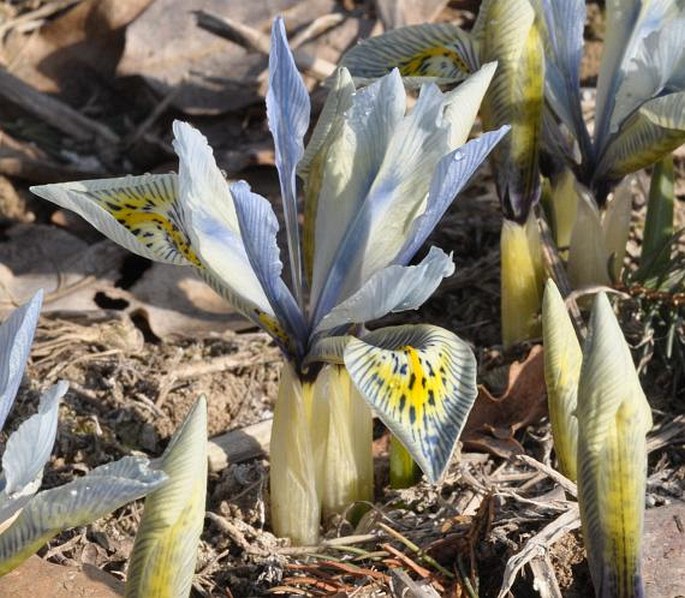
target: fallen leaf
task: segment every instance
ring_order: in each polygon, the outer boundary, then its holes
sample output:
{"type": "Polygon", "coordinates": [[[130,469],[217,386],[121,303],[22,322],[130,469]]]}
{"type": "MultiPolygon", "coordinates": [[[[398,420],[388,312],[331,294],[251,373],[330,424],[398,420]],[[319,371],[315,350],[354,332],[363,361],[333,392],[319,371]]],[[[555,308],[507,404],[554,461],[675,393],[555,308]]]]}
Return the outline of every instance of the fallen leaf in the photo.
{"type": "Polygon", "coordinates": [[[46,561],[36,556],[32,556],[16,569],[0,578],[0,595],[4,598],[24,598],[28,596],[37,596],[55,598],[118,598],[124,595],[124,584],[108,573],[88,564],[84,564],[80,567],[57,565],[46,561]]]}
{"type": "Polygon", "coordinates": [[[523,448],[514,437],[516,431],[537,421],[547,413],[547,399],[544,378],[543,350],[541,345],[534,345],[524,362],[513,362],[509,368],[507,386],[501,397],[495,397],[483,386],[479,386],[479,393],[461,438],[466,450],[484,450],[499,456],[506,457],[524,452],[523,448]]]}
{"type": "Polygon", "coordinates": [[[64,100],[73,105],[82,105],[92,98],[93,93],[103,81],[110,82],[123,51],[125,27],[149,5],[152,0],[83,0],[58,17],[48,22],[37,32],[27,36],[18,30],[12,31],[3,47],[7,63],[12,65],[11,72],[37,89],[46,92],[60,93],[64,100]]]}
{"type": "Polygon", "coordinates": [[[376,9],[382,22],[386,31],[388,30],[410,25],[432,22],[448,3],[448,0],[425,0],[421,2],[416,2],[412,0],[375,0],[376,9]]]}

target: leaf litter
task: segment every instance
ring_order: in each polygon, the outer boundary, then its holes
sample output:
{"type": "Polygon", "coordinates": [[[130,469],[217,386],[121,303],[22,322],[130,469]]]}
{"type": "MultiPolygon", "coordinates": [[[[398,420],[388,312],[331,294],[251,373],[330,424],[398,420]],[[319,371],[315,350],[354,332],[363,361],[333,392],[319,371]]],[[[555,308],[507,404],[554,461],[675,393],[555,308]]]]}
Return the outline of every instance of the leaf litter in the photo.
{"type": "MultiPolygon", "coordinates": [[[[216,460],[209,479],[208,508],[194,588],[194,596],[304,595],[309,596],[587,596],[590,581],[578,531],[574,485],[555,471],[540,368],[542,349],[536,344],[499,351],[499,214],[491,175],[483,171],[449,211],[431,242],[454,248],[458,271],[422,309],[408,319],[445,325],[472,342],[479,357],[483,386],[459,455],[439,485],[420,484],[406,490],[387,489],[387,435],[379,423],[376,429],[377,486],[375,499],[355,526],[343,516],[326,522],[321,546],[295,548],[268,532],[268,432],[280,367],[278,352],[264,335],[251,330],[196,281],[188,281],[183,269],[167,270],[121,254],[65,213],[54,213],[26,193],[27,184],[170,168],[169,123],[183,111],[205,114],[203,123],[220,163],[274,200],[278,195],[258,91],[266,62],[259,53],[200,30],[181,0],[108,2],[29,0],[1,3],[2,61],[12,76],[0,81],[0,96],[10,101],[0,107],[3,238],[0,244],[2,304],[7,310],[39,285],[51,290],[36,338],[28,379],[9,422],[11,427],[34,408],[40,390],[60,378],[70,380],[71,388],[62,406],[57,445],[44,479],[46,487],[61,484],[103,463],[139,451],[156,458],[198,395],[209,397],[209,423],[216,460]],[[173,35],[149,34],[162,6],[184,20],[184,41],[151,62],[148,54],[159,39],[174,40],[173,35]],[[194,48],[210,40],[215,56],[209,63],[194,48]],[[31,103],[12,101],[16,93],[31,88],[31,103]]],[[[651,568],[682,555],[685,484],[685,423],[667,393],[647,385],[659,423],[650,437],[647,528],[651,568]],[[657,539],[664,529],[676,529],[660,545],[657,539]]],[[[379,15],[389,23],[415,20],[417,15],[394,13],[388,2],[367,3],[304,0],[285,4],[295,34],[301,34],[301,56],[322,56],[331,64],[358,35],[369,35],[379,15]]],[[[87,572],[94,567],[122,581],[142,507],[133,503],[90,526],[61,534],[40,552],[44,560],[87,572]]],[[[261,5],[225,1],[199,6],[238,22],[257,43],[267,29],[271,14],[261,5]],[[234,4],[247,7],[244,18],[230,9],[234,4]]],[[[473,2],[431,2],[436,18],[470,23],[477,8],[473,2]]],[[[647,579],[649,590],[669,577],[667,568],[647,579]]],[[[682,201],[683,155],[675,162],[682,201]]],[[[0,593],[10,595],[12,579],[0,579],[0,593]]],[[[44,582],[49,589],[60,574],[48,570],[44,582]]],[[[319,107],[324,95],[315,89],[312,99],[319,107]]],[[[585,64],[584,77],[592,77],[592,62],[585,64]]],[[[400,10],[412,11],[412,3],[398,3],[400,10]]]]}

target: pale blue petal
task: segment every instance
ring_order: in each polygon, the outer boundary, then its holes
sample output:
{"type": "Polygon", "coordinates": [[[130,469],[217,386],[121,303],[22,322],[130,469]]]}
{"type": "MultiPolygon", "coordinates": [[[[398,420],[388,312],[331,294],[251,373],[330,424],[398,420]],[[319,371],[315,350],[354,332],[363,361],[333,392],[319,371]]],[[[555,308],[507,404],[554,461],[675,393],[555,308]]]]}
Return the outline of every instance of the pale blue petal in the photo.
{"type": "MultiPolygon", "coordinates": [[[[317,206],[313,276],[311,304],[318,305],[325,285],[330,284],[328,280],[341,245],[352,223],[357,217],[381,166],[392,138],[404,116],[406,104],[406,94],[398,70],[393,70],[390,74],[357,91],[352,100],[352,105],[344,114],[345,119],[341,132],[328,150],[317,206]]],[[[327,307],[333,307],[334,299],[327,307]]]]}
{"type": "Polygon", "coordinates": [[[0,430],[2,429],[19,387],[29,354],[40,312],[43,297],[43,293],[40,289],[26,304],[16,309],[0,327],[0,430]]]}
{"type": "Polygon", "coordinates": [[[41,398],[38,412],[22,423],[8,440],[5,451],[2,457],[2,467],[6,482],[4,492],[8,495],[19,493],[37,477],[41,476],[43,468],[51,453],[54,445],[57,427],[60,400],[68,389],[68,382],[60,381],[49,389],[41,398]]]}
{"type": "Polygon", "coordinates": [[[404,244],[413,221],[424,208],[433,172],[440,159],[449,152],[449,124],[441,119],[447,97],[434,85],[423,86],[417,103],[411,112],[397,123],[378,171],[373,173],[373,181],[367,194],[347,228],[328,269],[321,293],[318,297],[314,318],[317,323],[336,304],[352,295],[371,276],[393,262],[393,258],[404,244]]]}
{"type": "Polygon", "coordinates": [[[436,247],[432,247],[420,264],[413,266],[392,265],[376,273],[353,295],[334,308],[321,320],[315,332],[319,332],[354,323],[363,323],[380,318],[389,313],[417,309],[432,295],[444,278],[454,273],[454,265],[452,258],[436,247]]]}
{"type": "Polygon", "coordinates": [[[148,459],[137,457],[126,457],[116,462],[99,467],[84,476],[65,485],[41,492],[31,499],[13,522],[0,536],[0,574],[6,573],[38,549],[58,533],[69,528],[88,524],[133,500],[140,498],[166,482],[168,476],[162,471],[150,470],[148,459]]]}
{"type": "Polygon", "coordinates": [[[3,490],[0,494],[0,523],[7,520],[29,500],[39,488],[42,481],[43,469],[53,449],[57,428],[60,398],[66,393],[68,386],[67,382],[61,381],[52,387],[42,396],[38,413],[23,422],[8,440],[2,459],[2,482],[3,490]]]}
{"type": "Polygon", "coordinates": [[[298,218],[296,182],[296,168],[304,153],[304,144],[303,139],[308,129],[310,114],[310,104],[307,90],[298,71],[287,41],[283,19],[279,16],[273,22],[269,63],[269,88],[266,99],[268,123],[274,140],[276,165],[278,170],[284,210],[294,290],[301,304],[302,282],[302,264],[298,218]]]}
{"type": "Polygon", "coordinates": [[[293,296],[281,276],[283,267],[277,242],[277,235],[279,228],[278,221],[268,200],[261,196],[251,192],[250,187],[244,180],[231,185],[231,189],[246,251],[253,269],[277,317],[293,337],[292,341],[299,344],[298,350],[303,350],[307,331],[303,316],[293,296]]]}
{"type": "Polygon", "coordinates": [[[584,156],[591,158],[592,147],[590,138],[582,116],[580,92],[580,68],[583,52],[586,6],[584,0],[566,0],[562,3],[551,0],[535,0],[534,5],[543,18],[544,25],[543,30],[547,53],[545,65],[546,87],[546,98],[556,114],[574,135],[581,147],[584,156]]]}
{"type": "Polygon", "coordinates": [[[456,196],[465,186],[475,172],[500,140],[509,130],[510,126],[504,126],[496,131],[488,132],[453,151],[441,159],[433,175],[428,196],[427,205],[425,211],[415,219],[407,236],[407,240],[395,258],[393,263],[405,265],[410,261],[432,231],[456,196]]]}

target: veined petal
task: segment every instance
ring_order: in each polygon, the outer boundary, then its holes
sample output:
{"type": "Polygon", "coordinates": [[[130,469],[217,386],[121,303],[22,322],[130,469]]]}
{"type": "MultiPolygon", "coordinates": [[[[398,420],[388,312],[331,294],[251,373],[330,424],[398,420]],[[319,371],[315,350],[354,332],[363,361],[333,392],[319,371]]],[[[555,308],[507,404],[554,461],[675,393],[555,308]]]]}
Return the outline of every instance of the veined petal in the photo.
{"type": "Polygon", "coordinates": [[[163,472],[151,470],[147,459],[136,457],[126,457],[116,462],[101,466],[91,471],[87,475],[62,486],[41,492],[32,498],[9,527],[0,536],[0,576],[16,567],[59,532],[69,528],[89,523],[133,500],[140,498],[166,481],[167,477],[163,472]]]}
{"type": "Polygon", "coordinates": [[[679,14],[683,14],[685,6],[672,0],[653,0],[646,2],[639,0],[609,0],[606,5],[606,30],[608,34],[605,41],[597,87],[596,108],[595,144],[598,149],[598,154],[602,153],[611,133],[615,132],[621,125],[615,114],[615,105],[618,95],[618,89],[634,67],[633,59],[638,55],[639,47],[643,40],[653,32],[660,29],[679,14]]]}
{"type": "Polygon", "coordinates": [[[130,558],[126,586],[126,596],[133,598],[145,596],[187,596],[190,592],[204,519],[207,481],[207,414],[205,397],[200,397],[174,436],[161,459],[160,467],[169,477],[168,482],[158,489],[150,493],[146,499],[144,513],[130,558]]]}
{"type": "Polygon", "coordinates": [[[302,266],[297,204],[296,177],[296,168],[304,153],[304,144],[303,139],[309,126],[310,110],[309,95],[296,66],[286,38],[284,22],[282,17],[277,17],[273,22],[269,60],[269,87],[266,100],[268,122],[274,141],[276,166],[278,170],[284,211],[291,269],[294,291],[301,306],[302,300],[302,266]]]}
{"type": "Polygon", "coordinates": [[[404,114],[406,97],[399,74],[394,70],[391,74],[356,92],[352,105],[348,110],[341,131],[328,150],[323,167],[323,179],[320,190],[316,215],[315,250],[312,287],[311,304],[316,305],[330,272],[341,242],[352,220],[356,217],[382,163],[390,140],[404,114]]]}
{"type": "Polygon", "coordinates": [[[511,128],[504,126],[496,131],[488,132],[458,148],[441,159],[433,174],[427,198],[425,211],[413,221],[404,245],[395,258],[395,264],[407,264],[426,240],[446,211],[458,193],[463,189],[494,147],[511,128]]]}
{"type": "Polygon", "coordinates": [[[201,266],[191,245],[179,200],[178,179],[177,174],[147,175],[131,176],[109,179],[91,180],[34,186],[30,188],[33,193],[62,207],[75,212],[107,237],[132,252],[152,260],[175,264],[201,266]]]}
{"type": "Polygon", "coordinates": [[[423,87],[414,109],[398,123],[388,145],[383,161],[363,202],[347,228],[329,269],[316,306],[314,322],[318,322],[333,306],[356,292],[367,279],[391,263],[404,244],[413,221],[424,212],[432,174],[441,158],[449,152],[449,124],[441,119],[447,98],[434,84],[423,87]]]}
{"type": "Polygon", "coordinates": [[[483,99],[497,69],[497,62],[490,62],[485,64],[477,71],[460,84],[457,88],[446,94],[443,118],[450,126],[449,147],[453,149],[460,147],[466,142],[471,132],[483,99]]]}
{"type": "Polygon", "coordinates": [[[595,170],[594,185],[601,186],[608,181],[618,180],[629,173],[634,172],[655,162],[685,142],[685,90],[653,99],[645,103],[623,123],[620,130],[607,145],[595,170]]]}
{"type": "Polygon", "coordinates": [[[582,351],[562,297],[551,277],[547,282],[543,298],[542,313],[545,378],[554,445],[561,472],[574,482],[578,476],[576,463],[577,455],[578,425],[576,413],[578,384],[582,360],[582,351]]]}
{"type": "Polygon", "coordinates": [[[631,354],[606,295],[602,292],[595,299],[586,342],[578,392],[578,490],[584,538],[593,582],[598,596],[644,596],[640,569],[640,548],[643,525],[647,462],[646,435],[652,424],[651,412],[634,367],[631,354]]]}
{"type": "Polygon", "coordinates": [[[264,328],[282,343],[287,335],[277,320],[273,309],[248,256],[229,186],[218,168],[206,139],[201,133],[186,123],[175,121],[174,126],[174,146],[180,158],[179,191],[182,218],[186,221],[185,228],[200,266],[200,272],[207,281],[238,310],[254,322],[264,328]]]}
{"type": "MultiPolygon", "coordinates": [[[[293,296],[281,276],[283,267],[280,258],[280,253],[276,238],[279,226],[277,218],[268,200],[257,194],[251,192],[248,183],[241,181],[230,186],[233,196],[244,243],[252,267],[268,298],[280,322],[285,323],[289,334],[293,336],[290,340],[293,345],[306,336],[306,327],[303,316],[293,296]]],[[[304,342],[300,342],[299,351],[304,350],[304,342]]]]}
{"type": "Polygon", "coordinates": [[[362,395],[392,432],[400,439],[431,482],[437,481],[446,469],[477,393],[475,357],[466,343],[448,331],[434,326],[420,325],[392,327],[374,331],[366,335],[364,340],[351,339],[345,348],[344,359],[349,374],[362,395]]]}
{"type": "Polygon", "coordinates": [[[635,57],[626,65],[625,77],[617,90],[612,120],[615,130],[636,109],[643,103],[659,95],[677,91],[685,91],[685,12],[681,17],[663,22],[663,27],[654,31],[641,41],[637,48],[635,57]]]}
{"type": "Polygon", "coordinates": [[[472,37],[457,26],[448,23],[424,24],[404,27],[364,41],[346,53],[341,60],[341,65],[347,67],[355,78],[374,79],[384,75],[394,68],[398,68],[402,77],[431,77],[443,80],[458,81],[464,78],[479,67],[478,48],[472,37]]]}
{"type": "MultiPolygon", "coordinates": [[[[6,482],[4,493],[10,497],[18,494],[22,494],[26,487],[37,479],[42,479],[42,470],[49,457],[54,445],[57,427],[59,402],[68,389],[68,384],[64,381],[60,381],[46,392],[41,398],[38,412],[22,423],[8,439],[5,451],[2,457],[2,469],[6,482]]],[[[31,494],[35,493],[38,487],[32,488],[31,494]]]]}
{"type": "Polygon", "coordinates": [[[586,6],[584,0],[566,0],[562,3],[551,0],[533,0],[532,4],[536,9],[545,45],[545,97],[555,113],[573,134],[581,146],[583,155],[590,159],[592,148],[590,138],[583,119],[580,94],[580,66],[583,52],[584,36],[584,25],[586,17],[586,6]]]}
{"type": "Polygon", "coordinates": [[[358,291],[334,308],[324,317],[316,328],[315,333],[355,323],[362,323],[377,319],[389,313],[417,309],[429,298],[445,277],[450,276],[454,271],[453,259],[437,247],[431,247],[429,253],[418,266],[403,266],[397,265],[389,266],[370,277],[358,291]]]}
{"type": "Polygon", "coordinates": [[[0,429],[1,431],[13,403],[21,381],[40,313],[43,296],[43,291],[39,290],[28,302],[14,311],[0,327],[0,429]]]}

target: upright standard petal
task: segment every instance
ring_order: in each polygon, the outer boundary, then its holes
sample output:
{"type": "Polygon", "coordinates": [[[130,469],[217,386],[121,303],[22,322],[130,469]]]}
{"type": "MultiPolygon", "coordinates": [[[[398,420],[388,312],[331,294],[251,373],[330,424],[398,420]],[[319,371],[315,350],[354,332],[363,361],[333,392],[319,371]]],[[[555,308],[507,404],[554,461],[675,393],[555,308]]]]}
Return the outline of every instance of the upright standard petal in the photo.
{"type": "Polygon", "coordinates": [[[532,4],[536,9],[545,46],[545,97],[556,115],[572,133],[580,145],[581,155],[590,159],[592,155],[592,143],[582,115],[580,91],[580,68],[583,52],[586,5],[583,0],[566,0],[562,2],[551,0],[533,0],[532,4]]]}
{"type": "Polygon", "coordinates": [[[578,491],[584,539],[596,596],[643,597],[644,593],[640,562],[645,500],[647,464],[646,435],[652,424],[651,411],[639,382],[630,351],[606,295],[601,293],[595,299],[586,342],[578,392],[578,491]]]}
{"type": "MultiPolygon", "coordinates": [[[[325,285],[335,285],[334,281],[329,282],[331,271],[341,244],[351,224],[357,216],[383,162],[389,143],[405,113],[406,95],[399,74],[395,70],[391,74],[356,92],[337,138],[332,142],[327,154],[323,168],[323,178],[319,192],[315,223],[315,250],[311,302],[323,316],[336,302],[337,297],[331,297],[327,306],[319,308],[320,296],[325,285]]],[[[334,275],[339,278],[343,272],[339,272],[334,275]]]]}
{"type": "Polygon", "coordinates": [[[423,86],[415,108],[398,123],[390,140],[382,163],[366,196],[346,230],[329,269],[315,310],[314,323],[318,322],[333,306],[356,292],[367,279],[391,263],[404,244],[413,221],[425,211],[427,195],[433,171],[441,158],[449,152],[449,124],[442,118],[446,97],[435,85],[423,86]]]}
{"type": "Polygon", "coordinates": [[[24,508],[10,526],[0,536],[0,576],[11,571],[58,533],[69,528],[87,524],[133,500],[140,498],[165,482],[167,477],[163,472],[151,470],[147,459],[136,457],[126,457],[116,462],[98,467],[82,477],[63,486],[46,490],[36,495],[24,508]]]}
{"type": "Polygon", "coordinates": [[[0,327],[0,431],[3,428],[5,421],[13,403],[21,381],[40,313],[43,296],[43,291],[39,290],[26,304],[16,309],[0,327]]]}
{"type": "Polygon", "coordinates": [[[286,38],[284,20],[278,16],[273,22],[271,41],[271,51],[269,57],[269,88],[266,99],[268,123],[274,140],[276,165],[278,170],[286,224],[293,289],[298,300],[298,304],[302,306],[302,264],[298,218],[296,179],[296,168],[304,153],[304,144],[303,139],[309,125],[310,111],[309,95],[296,66],[286,38]]]}
{"type": "Polygon", "coordinates": [[[416,218],[412,223],[404,244],[393,261],[398,264],[407,264],[423,244],[447,210],[457,195],[465,186],[502,137],[508,133],[510,127],[505,125],[496,131],[484,133],[481,137],[477,138],[454,150],[440,160],[433,174],[428,194],[425,211],[416,218]]]}
{"type": "Polygon", "coordinates": [[[205,397],[201,397],[195,404],[179,429],[175,434],[161,459],[160,467],[169,477],[168,482],[147,496],[142,520],[136,536],[129,563],[125,595],[131,598],[147,597],[152,598],[186,597],[190,594],[198,551],[198,545],[204,522],[207,480],[207,414],[205,397]]]}
{"type": "Polygon", "coordinates": [[[468,345],[453,334],[435,326],[420,325],[392,327],[374,331],[366,335],[363,340],[351,339],[344,350],[344,362],[351,377],[360,392],[395,436],[400,439],[431,482],[436,482],[442,475],[448,465],[458,439],[477,394],[476,381],[476,360],[468,345]]]}
{"type": "MultiPolygon", "coordinates": [[[[42,470],[49,457],[54,445],[57,427],[59,402],[68,389],[68,384],[64,381],[60,381],[46,392],[41,398],[38,412],[22,423],[8,440],[2,459],[2,469],[6,482],[3,492],[10,497],[18,494],[22,494],[27,487],[37,480],[39,485],[42,478],[42,470]]],[[[34,487],[31,492],[32,495],[38,488],[34,487]]]]}

